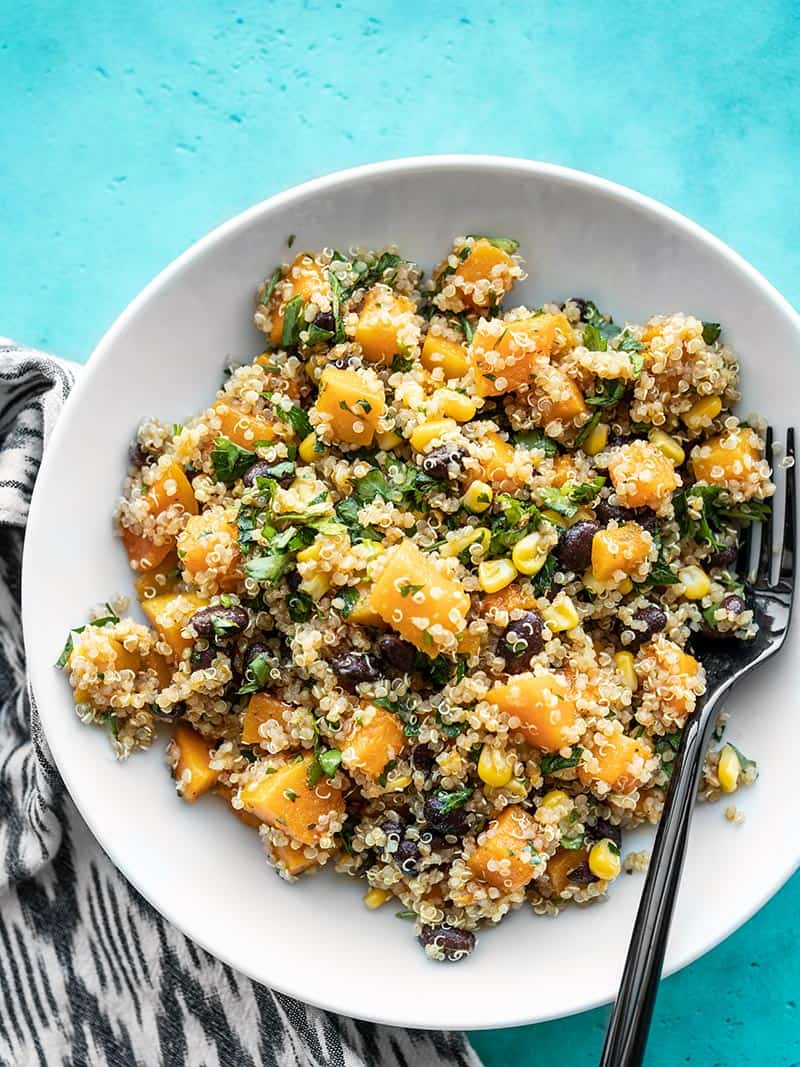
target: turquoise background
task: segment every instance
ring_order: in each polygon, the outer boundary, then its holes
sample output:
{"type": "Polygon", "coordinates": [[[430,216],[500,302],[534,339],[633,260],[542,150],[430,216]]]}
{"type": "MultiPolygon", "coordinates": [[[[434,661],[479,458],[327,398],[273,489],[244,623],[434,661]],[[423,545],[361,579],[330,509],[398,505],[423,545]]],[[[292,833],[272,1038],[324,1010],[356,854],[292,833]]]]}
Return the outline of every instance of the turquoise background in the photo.
{"type": "MultiPolygon", "coordinates": [[[[635,187],[683,211],[731,244],[766,274],[796,306],[800,303],[800,202],[797,167],[800,144],[800,6],[775,0],[749,5],[722,3],[488,3],[470,0],[448,5],[419,0],[336,3],[202,0],[183,5],[154,0],[49,0],[36,4],[0,0],[0,332],[81,361],[127,302],[167,262],[220,221],[276,191],[323,172],[382,158],[433,152],[493,152],[543,159],[581,168],[635,187]]],[[[800,955],[797,950],[800,878],[796,877],[758,916],[711,954],[662,985],[648,1058],[650,1065],[788,1065],[800,1063],[800,955]]],[[[474,1044],[489,1065],[594,1065],[600,1048],[606,1012],[601,1010],[535,1027],[473,1035],[474,1044]]]]}

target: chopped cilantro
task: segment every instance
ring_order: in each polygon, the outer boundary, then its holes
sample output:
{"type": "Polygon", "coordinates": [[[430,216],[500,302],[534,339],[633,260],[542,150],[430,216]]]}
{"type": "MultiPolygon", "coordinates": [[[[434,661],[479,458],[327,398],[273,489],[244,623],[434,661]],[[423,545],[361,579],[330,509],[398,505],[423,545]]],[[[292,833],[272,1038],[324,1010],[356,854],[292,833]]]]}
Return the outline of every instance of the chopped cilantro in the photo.
{"type": "Polygon", "coordinates": [[[276,287],[282,278],[282,268],[278,265],[273,272],[269,280],[265,285],[265,291],[260,303],[264,306],[268,305],[271,299],[276,287]]]}
{"type": "Polygon", "coordinates": [[[437,800],[437,814],[446,815],[464,805],[472,795],[474,791],[471,787],[467,787],[450,792],[440,789],[435,792],[437,800]]]}
{"type": "Polygon", "coordinates": [[[593,395],[585,398],[587,404],[593,407],[600,408],[608,408],[616,406],[624,396],[625,390],[625,383],[621,380],[612,379],[614,380],[601,380],[600,390],[593,395]]]}
{"type": "Polygon", "coordinates": [[[377,780],[379,785],[384,788],[387,786],[388,780],[388,776],[397,765],[397,759],[392,759],[387,762],[377,780]]]}
{"type": "Polygon", "coordinates": [[[558,449],[557,444],[553,439],[548,437],[542,430],[536,429],[519,432],[514,435],[514,444],[529,450],[542,450],[546,456],[551,457],[556,456],[558,449]]]}
{"type": "Polygon", "coordinates": [[[337,594],[337,599],[344,600],[344,606],[340,611],[342,618],[347,618],[350,614],[358,601],[360,596],[359,590],[353,587],[349,587],[337,594]]]}
{"type": "Polygon", "coordinates": [[[413,359],[405,353],[398,353],[393,358],[391,365],[391,370],[394,372],[407,372],[413,367],[413,359]]]}
{"type": "Polygon", "coordinates": [[[281,345],[285,348],[296,347],[299,341],[299,335],[304,323],[303,316],[303,310],[305,303],[302,297],[298,295],[290,299],[285,306],[281,339],[281,345]]]}
{"type": "Polygon", "coordinates": [[[567,518],[572,518],[576,513],[580,505],[591,503],[596,497],[605,483],[605,476],[598,475],[589,482],[566,485],[560,488],[546,487],[541,490],[542,498],[546,507],[567,518]]]}
{"type": "Polygon", "coordinates": [[[290,617],[294,622],[301,623],[305,622],[310,618],[313,607],[313,601],[309,595],[301,591],[297,591],[289,594],[286,601],[287,607],[290,617]]]}
{"type": "Polygon", "coordinates": [[[237,691],[237,695],[245,695],[263,690],[269,679],[270,672],[274,664],[273,660],[265,651],[253,657],[248,664],[241,687],[237,691]]]}
{"type": "Polygon", "coordinates": [[[519,241],[511,238],[503,237],[494,237],[486,235],[478,235],[472,234],[466,236],[476,241],[482,240],[486,241],[493,246],[509,254],[515,253],[519,247],[519,241]]]}
{"type": "Polygon", "coordinates": [[[229,485],[239,480],[256,459],[255,453],[236,444],[225,436],[215,438],[214,447],[210,456],[216,479],[224,484],[229,485]]]}
{"type": "Polygon", "coordinates": [[[559,771],[577,766],[580,761],[583,751],[580,746],[574,746],[571,750],[570,756],[564,757],[557,753],[542,755],[540,762],[540,770],[543,775],[547,775],[555,773],[559,771]]]}
{"type": "Polygon", "coordinates": [[[418,585],[407,583],[408,584],[401,585],[399,590],[401,597],[405,598],[418,592],[423,588],[423,585],[418,585]]]}
{"type": "Polygon", "coordinates": [[[248,560],[244,565],[245,574],[256,581],[273,584],[279,580],[291,566],[291,555],[287,552],[272,552],[266,555],[248,560]]]}
{"type": "Polygon", "coordinates": [[[703,340],[706,344],[710,345],[717,341],[721,333],[721,326],[719,323],[703,321],[702,326],[702,334],[703,340]]]}

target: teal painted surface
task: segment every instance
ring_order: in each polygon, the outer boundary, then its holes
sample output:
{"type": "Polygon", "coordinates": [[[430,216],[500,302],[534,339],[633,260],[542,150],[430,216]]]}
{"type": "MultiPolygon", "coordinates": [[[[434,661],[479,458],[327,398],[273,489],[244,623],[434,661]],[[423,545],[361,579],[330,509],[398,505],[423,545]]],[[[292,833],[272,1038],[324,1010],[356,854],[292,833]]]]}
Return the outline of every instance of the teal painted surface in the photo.
{"type": "MultiPolygon", "coordinates": [[[[435,5],[428,0],[341,3],[195,0],[192,5],[97,0],[0,3],[0,332],[81,360],[128,301],[168,261],[221,220],[279,189],[327,171],[376,159],[430,152],[496,152],[562,162],[629,184],[683,211],[729,242],[766,274],[796,305],[800,303],[800,203],[796,164],[800,133],[800,8],[775,0],[749,5],[679,0],[671,4],[524,3],[435,5]]],[[[651,1065],[800,1064],[800,963],[796,916],[800,907],[800,881],[796,878],[757,917],[713,953],[663,985],[649,1058],[651,1065]]],[[[475,1036],[475,1045],[490,1065],[594,1064],[601,1042],[604,1011],[540,1026],[475,1036]]],[[[531,986],[534,990],[537,960],[531,959],[531,986]]]]}

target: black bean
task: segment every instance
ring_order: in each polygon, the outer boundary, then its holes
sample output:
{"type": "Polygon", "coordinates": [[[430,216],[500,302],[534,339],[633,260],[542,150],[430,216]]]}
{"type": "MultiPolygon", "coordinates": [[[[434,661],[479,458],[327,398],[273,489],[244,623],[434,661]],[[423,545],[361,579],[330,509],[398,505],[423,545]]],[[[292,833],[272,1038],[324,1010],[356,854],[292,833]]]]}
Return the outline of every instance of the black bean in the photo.
{"type": "Polygon", "coordinates": [[[393,820],[388,820],[381,823],[380,827],[388,837],[396,836],[399,839],[402,835],[404,831],[404,827],[400,822],[393,820]]]}
{"type": "Polygon", "coordinates": [[[147,452],[136,439],[130,446],[128,455],[130,463],[136,468],[140,468],[152,462],[155,458],[155,456],[147,452]]]}
{"type": "Polygon", "coordinates": [[[427,744],[419,744],[413,749],[412,756],[412,763],[415,770],[419,770],[427,774],[433,766],[435,761],[435,755],[427,744]]]}
{"type": "Polygon", "coordinates": [[[585,321],[584,317],[586,312],[587,304],[587,299],[576,297],[572,297],[570,301],[578,307],[581,321],[585,321]]]}
{"type": "Polygon", "coordinates": [[[378,661],[370,653],[350,651],[338,654],[331,659],[330,666],[339,679],[346,688],[351,688],[360,683],[374,681],[381,677],[381,671],[378,661]]]}
{"type": "Polygon", "coordinates": [[[171,722],[182,716],[186,710],[186,704],[182,700],[166,708],[162,708],[157,704],[154,703],[151,707],[152,712],[159,720],[171,722]]]}
{"type": "Polygon", "coordinates": [[[561,535],[556,550],[558,559],[563,568],[577,574],[581,574],[591,565],[592,545],[594,536],[601,528],[599,523],[587,520],[578,522],[564,530],[561,535]]]}
{"type": "Polygon", "coordinates": [[[620,447],[624,445],[628,444],[637,439],[633,434],[610,433],[606,445],[607,449],[620,447]]]}
{"type": "MultiPolygon", "coordinates": [[[[260,460],[251,465],[245,472],[242,478],[243,483],[245,487],[249,488],[256,487],[256,478],[273,478],[274,476],[269,471],[274,470],[275,464],[260,460]]],[[[282,475],[275,480],[284,485],[289,484],[294,478],[294,474],[291,470],[289,473],[282,475]]]]}
{"type": "Polygon", "coordinates": [[[653,511],[647,508],[634,509],[610,504],[602,497],[595,505],[595,513],[597,521],[604,526],[613,520],[621,524],[630,521],[634,521],[653,534],[660,525],[660,521],[653,511]]]}
{"type": "Polygon", "coordinates": [[[376,643],[376,651],[387,664],[399,671],[406,673],[412,670],[416,659],[416,649],[412,644],[392,634],[383,634],[376,643]]]}
{"type": "Polygon", "coordinates": [[[401,841],[394,855],[395,860],[405,874],[412,874],[417,872],[420,858],[420,850],[416,843],[410,840],[406,839],[401,841]]]}
{"type": "Polygon", "coordinates": [[[358,358],[352,355],[346,355],[348,356],[343,356],[329,362],[327,365],[339,369],[348,369],[358,365],[358,358]]]}
{"type": "Polygon", "coordinates": [[[636,636],[635,641],[641,643],[647,642],[656,634],[662,631],[667,625],[667,615],[662,609],[652,604],[648,604],[634,612],[633,620],[640,625],[632,629],[636,636]]]}
{"type": "Polygon", "coordinates": [[[567,873],[567,880],[573,884],[578,885],[590,885],[598,880],[589,867],[588,862],[584,860],[567,873]]]}
{"type": "Polygon", "coordinates": [[[455,962],[469,955],[475,947],[475,936],[473,932],[446,925],[432,926],[426,925],[421,928],[418,939],[423,946],[434,945],[442,951],[446,961],[455,962]]]}
{"type": "Polygon", "coordinates": [[[622,831],[620,827],[602,818],[598,818],[593,827],[587,829],[587,836],[593,841],[599,841],[605,839],[609,839],[616,845],[618,849],[621,848],[622,838],[622,831]]]}
{"type": "Polygon", "coordinates": [[[465,456],[464,450],[450,445],[441,445],[425,455],[422,460],[422,469],[429,476],[438,480],[447,480],[458,476],[461,470],[465,456]]]}
{"type": "Polygon", "coordinates": [[[191,618],[190,622],[197,634],[205,637],[216,642],[224,641],[239,635],[247,628],[250,620],[248,611],[237,604],[227,607],[217,605],[202,609],[191,618]]]}
{"type": "Polygon", "coordinates": [[[432,831],[446,836],[451,835],[458,837],[462,836],[467,830],[469,826],[469,815],[463,806],[450,809],[448,794],[436,792],[426,796],[423,810],[425,822],[432,831]]]}
{"type": "Polygon", "coordinates": [[[730,613],[738,615],[747,610],[747,606],[745,600],[739,595],[734,593],[730,593],[723,598],[720,606],[730,613]]]}
{"type": "MultiPolygon", "coordinates": [[[[245,681],[249,685],[259,682],[254,673],[250,668],[257,657],[267,657],[270,661],[274,661],[275,655],[268,645],[261,641],[255,640],[248,643],[242,658],[242,675],[236,679],[237,683],[236,689],[240,688],[245,681]]],[[[267,687],[271,683],[271,678],[265,678],[263,688],[267,687]]]]}
{"type": "Polygon", "coordinates": [[[738,554],[738,546],[734,544],[725,547],[713,553],[709,558],[709,565],[713,567],[727,567],[736,562],[738,554]]]}
{"type": "Polygon", "coordinates": [[[203,669],[210,667],[218,652],[217,648],[211,643],[207,643],[205,648],[200,649],[196,646],[193,647],[190,656],[190,664],[193,671],[203,669]]]}
{"type": "Polygon", "coordinates": [[[544,625],[542,617],[537,611],[528,610],[518,619],[510,621],[502,635],[498,651],[505,660],[506,672],[510,674],[520,673],[529,669],[531,658],[541,652],[544,646],[543,633],[544,625]]]}
{"type": "Polygon", "coordinates": [[[326,312],[319,312],[314,321],[314,325],[323,330],[334,332],[336,325],[335,319],[331,310],[326,312]]]}

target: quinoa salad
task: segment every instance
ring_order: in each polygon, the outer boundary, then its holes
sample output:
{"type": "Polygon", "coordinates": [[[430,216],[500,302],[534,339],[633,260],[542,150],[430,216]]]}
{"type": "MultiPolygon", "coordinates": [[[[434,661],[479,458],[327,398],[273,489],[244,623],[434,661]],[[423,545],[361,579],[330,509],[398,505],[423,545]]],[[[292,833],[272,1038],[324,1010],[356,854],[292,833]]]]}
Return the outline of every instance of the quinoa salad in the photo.
{"type": "MultiPolygon", "coordinates": [[[[765,517],[773,489],[759,421],[730,413],[738,394],[738,364],[720,326],[679,311],[620,326],[584,297],[532,308],[513,304],[513,288],[527,276],[516,240],[462,236],[428,276],[396,248],[292,253],[256,291],[255,325],[266,337],[256,357],[229,364],[208,408],[173,425],[148,417],[138,429],[114,521],[132,569],[141,622],[127,615],[127,597],[112,599],[71,632],[57,664],[68,676],[80,720],[105,727],[120,759],[168,732],[167,760],[182,801],[224,805],[254,833],[276,873],[291,883],[326,865],[363,880],[366,908],[390,904],[434,960],[459,960],[474,949],[477,930],[522,907],[542,916],[604,898],[619,872],[644,868],[647,855],[623,850],[628,831],[659,819],[683,728],[705,686],[693,639],[752,639],[757,626],[736,566],[741,528],[765,517]]],[[[756,780],[756,764],[723,738],[721,722],[703,773],[702,798],[716,799],[756,780]]]]}

